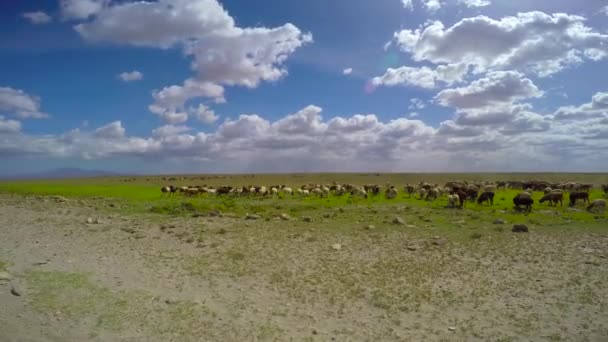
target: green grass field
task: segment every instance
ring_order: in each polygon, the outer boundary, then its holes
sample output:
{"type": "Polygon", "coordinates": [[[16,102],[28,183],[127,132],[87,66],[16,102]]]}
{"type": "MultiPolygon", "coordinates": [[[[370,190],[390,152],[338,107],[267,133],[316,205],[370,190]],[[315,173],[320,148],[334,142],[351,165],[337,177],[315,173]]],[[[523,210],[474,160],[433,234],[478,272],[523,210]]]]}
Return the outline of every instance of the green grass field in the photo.
{"type": "Polygon", "coordinates": [[[404,210],[409,222],[425,225],[424,220],[431,219],[434,227],[451,226],[457,221],[471,217],[476,221],[484,223],[499,218],[511,223],[529,223],[551,227],[583,227],[587,228],[602,227],[604,215],[592,214],[585,211],[582,205],[569,209],[567,197],[563,207],[551,207],[546,204],[539,204],[542,193],[534,193],[535,204],[533,212],[529,214],[520,213],[513,210],[512,198],[520,191],[510,189],[497,191],[493,206],[468,203],[465,210],[448,208],[446,197],[433,201],[420,200],[415,195],[410,197],[401,190],[406,183],[415,184],[420,181],[435,182],[441,184],[451,180],[522,180],[539,179],[551,181],[574,181],[592,183],[597,187],[591,191],[591,199],[601,198],[605,195],[598,189],[600,184],[608,180],[608,174],[378,174],[295,174],[172,176],[143,177],[117,177],[63,180],[41,180],[6,182],[0,182],[0,192],[29,195],[60,195],[66,197],[102,201],[102,205],[110,202],[125,213],[148,213],[177,216],[192,215],[205,215],[214,210],[229,215],[257,214],[269,219],[285,213],[297,218],[304,216],[318,217],[323,215],[327,216],[337,208],[349,209],[353,212],[350,218],[354,221],[364,213],[375,212],[385,216],[404,210]],[[323,198],[290,196],[266,197],[249,196],[245,197],[203,195],[196,197],[188,197],[177,195],[170,197],[161,194],[160,187],[167,184],[182,185],[258,185],[284,184],[296,188],[305,183],[329,183],[333,181],[358,184],[380,184],[391,183],[400,189],[399,197],[390,201],[381,195],[366,199],[347,195],[323,198]]]}

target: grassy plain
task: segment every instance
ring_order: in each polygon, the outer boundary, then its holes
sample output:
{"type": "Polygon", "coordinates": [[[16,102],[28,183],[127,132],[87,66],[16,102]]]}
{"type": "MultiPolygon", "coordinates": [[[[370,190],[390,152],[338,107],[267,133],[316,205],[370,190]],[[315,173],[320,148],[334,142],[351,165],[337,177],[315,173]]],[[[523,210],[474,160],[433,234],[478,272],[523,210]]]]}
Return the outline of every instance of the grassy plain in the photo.
{"type": "MultiPolygon", "coordinates": [[[[515,212],[511,201],[517,190],[498,190],[493,206],[468,203],[465,209],[447,208],[446,198],[427,202],[400,192],[397,199],[336,197],[292,197],[258,198],[160,196],[161,185],[215,185],[284,184],[295,188],[306,183],[345,182],[359,184],[392,184],[401,189],[405,183],[438,182],[466,179],[578,181],[599,184],[608,182],[607,174],[304,174],[300,175],[240,175],[141,177],[119,177],[70,180],[39,180],[0,183],[0,191],[17,217],[0,216],[5,241],[0,246],[20,246],[2,253],[5,268],[28,255],[27,240],[54,241],[60,255],[76,264],[59,262],[41,270],[24,267],[19,272],[29,291],[28,300],[33,310],[46,314],[60,312],[72,321],[93,320],[95,328],[85,327],[92,340],[103,340],[105,330],[149,340],[308,340],[427,340],[436,341],[601,340],[608,335],[608,295],[605,284],[608,280],[605,246],[608,242],[608,216],[586,212],[583,206],[555,208],[538,204],[541,193],[534,193],[536,202],[530,214],[515,212]],[[510,227],[517,222],[530,226],[530,234],[513,234],[510,227]],[[87,216],[104,217],[100,225],[83,225],[87,216]],[[55,203],[53,195],[66,196],[67,203],[55,203]],[[116,289],[114,278],[131,280],[116,289]],[[258,214],[260,219],[244,220],[246,214],[258,214]],[[280,214],[289,214],[290,220],[281,219],[280,214]],[[404,224],[393,223],[398,216],[404,224]]],[[[591,194],[592,199],[604,196],[596,187],[591,194]]]]}

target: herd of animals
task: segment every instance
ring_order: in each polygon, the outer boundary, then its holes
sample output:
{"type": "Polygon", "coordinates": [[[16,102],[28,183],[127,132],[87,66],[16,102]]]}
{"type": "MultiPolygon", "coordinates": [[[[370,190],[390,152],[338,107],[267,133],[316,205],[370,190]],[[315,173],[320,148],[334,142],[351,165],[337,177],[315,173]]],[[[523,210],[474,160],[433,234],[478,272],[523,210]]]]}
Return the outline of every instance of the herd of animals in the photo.
{"type": "MultiPolygon", "coordinates": [[[[543,192],[543,196],[539,202],[543,203],[548,202],[548,206],[563,206],[563,201],[566,196],[569,200],[569,205],[573,206],[580,202],[587,204],[587,210],[592,211],[597,210],[604,211],[606,207],[606,199],[600,199],[590,200],[589,192],[594,185],[574,182],[554,183],[543,181],[505,181],[489,182],[451,181],[442,186],[425,182],[414,185],[408,184],[403,187],[403,191],[410,197],[415,196],[420,199],[431,201],[446,195],[449,207],[456,208],[464,208],[468,201],[480,204],[493,205],[494,201],[495,191],[501,189],[522,189],[512,200],[516,209],[522,211],[531,211],[534,203],[532,192],[543,192]]],[[[395,199],[399,191],[395,186],[387,184],[383,187],[376,184],[359,185],[334,183],[330,184],[315,184],[309,183],[295,189],[284,185],[264,186],[253,185],[236,187],[224,185],[216,187],[204,185],[200,186],[185,186],[179,187],[171,185],[162,187],[161,193],[170,196],[178,194],[186,196],[212,195],[221,196],[298,196],[302,197],[313,196],[321,197],[350,195],[366,198],[383,195],[388,199],[395,199]]],[[[604,195],[608,195],[608,183],[601,185],[604,195]]]]}

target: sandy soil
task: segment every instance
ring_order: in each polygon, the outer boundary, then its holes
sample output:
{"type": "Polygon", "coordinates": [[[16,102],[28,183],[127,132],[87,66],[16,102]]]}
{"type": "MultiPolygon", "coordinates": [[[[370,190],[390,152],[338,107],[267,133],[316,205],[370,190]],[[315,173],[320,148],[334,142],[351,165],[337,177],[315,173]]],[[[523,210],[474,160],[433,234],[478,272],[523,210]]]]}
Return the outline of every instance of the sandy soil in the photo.
{"type": "Polygon", "coordinates": [[[329,220],[307,223],[276,220],[247,221],[229,217],[172,218],[148,215],[121,216],[96,200],[58,202],[49,198],[0,195],[0,260],[13,280],[0,280],[0,341],[302,341],[608,341],[608,234],[598,233],[544,233],[512,234],[508,229],[497,237],[474,244],[439,243],[401,231],[353,229],[353,233],[323,231],[323,225],[334,224],[329,220]],[[100,223],[86,223],[89,216],[100,223]],[[339,250],[330,246],[340,242],[339,250]]]}

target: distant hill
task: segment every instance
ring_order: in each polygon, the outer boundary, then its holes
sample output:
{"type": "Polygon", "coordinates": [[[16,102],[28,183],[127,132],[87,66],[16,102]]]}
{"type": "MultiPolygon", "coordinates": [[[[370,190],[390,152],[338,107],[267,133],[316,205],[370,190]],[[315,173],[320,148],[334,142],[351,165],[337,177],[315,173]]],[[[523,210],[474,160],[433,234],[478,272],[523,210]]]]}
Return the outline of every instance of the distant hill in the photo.
{"type": "Polygon", "coordinates": [[[107,171],[99,170],[95,170],[76,168],[60,168],[36,173],[10,174],[5,174],[7,175],[0,174],[0,178],[7,179],[48,179],[55,178],[53,179],[70,178],[86,178],[108,176],[117,176],[122,174],[107,171]]]}

